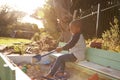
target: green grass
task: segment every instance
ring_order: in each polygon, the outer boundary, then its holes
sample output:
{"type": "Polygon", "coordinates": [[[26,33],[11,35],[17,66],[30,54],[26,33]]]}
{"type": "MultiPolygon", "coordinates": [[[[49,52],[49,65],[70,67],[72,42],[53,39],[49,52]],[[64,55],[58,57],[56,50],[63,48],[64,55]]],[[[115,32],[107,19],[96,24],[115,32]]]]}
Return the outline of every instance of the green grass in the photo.
{"type": "Polygon", "coordinates": [[[31,42],[31,40],[25,39],[13,38],[4,37],[0,37],[0,45],[12,45],[14,43],[19,43],[20,42],[27,43],[31,42]]]}

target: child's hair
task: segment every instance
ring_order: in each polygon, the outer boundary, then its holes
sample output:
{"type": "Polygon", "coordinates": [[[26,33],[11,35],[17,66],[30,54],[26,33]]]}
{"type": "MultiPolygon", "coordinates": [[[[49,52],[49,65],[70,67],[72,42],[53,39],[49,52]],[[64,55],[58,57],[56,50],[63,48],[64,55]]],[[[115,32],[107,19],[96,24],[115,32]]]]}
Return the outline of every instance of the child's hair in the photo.
{"type": "Polygon", "coordinates": [[[82,24],[81,20],[75,20],[71,21],[69,25],[72,26],[79,28],[80,28],[81,31],[82,29],[82,24]]]}

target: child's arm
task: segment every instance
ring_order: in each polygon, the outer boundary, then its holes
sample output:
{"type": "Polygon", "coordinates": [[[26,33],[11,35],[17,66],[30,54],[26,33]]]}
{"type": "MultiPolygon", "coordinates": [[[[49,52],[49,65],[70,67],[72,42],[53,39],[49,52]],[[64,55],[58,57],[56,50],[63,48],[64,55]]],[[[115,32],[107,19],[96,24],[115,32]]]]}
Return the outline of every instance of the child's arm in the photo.
{"type": "Polygon", "coordinates": [[[57,53],[58,52],[61,52],[63,50],[68,50],[73,47],[75,46],[75,45],[78,41],[80,37],[80,33],[76,34],[74,34],[71,39],[65,46],[56,48],[57,53]]]}
{"type": "Polygon", "coordinates": [[[75,46],[75,45],[78,41],[80,37],[80,33],[76,33],[78,34],[74,34],[71,39],[66,45],[61,48],[64,50],[69,50],[71,48],[75,46]]]}
{"type": "Polygon", "coordinates": [[[63,50],[62,47],[57,47],[56,50],[56,52],[61,52],[63,50]]]}

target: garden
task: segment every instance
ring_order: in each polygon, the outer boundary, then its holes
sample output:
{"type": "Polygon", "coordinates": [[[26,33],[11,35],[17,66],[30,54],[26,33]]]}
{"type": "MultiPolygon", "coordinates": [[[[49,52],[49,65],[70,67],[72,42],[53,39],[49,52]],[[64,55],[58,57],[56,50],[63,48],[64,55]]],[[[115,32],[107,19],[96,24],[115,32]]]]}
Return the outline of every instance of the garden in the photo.
{"type": "Polygon", "coordinates": [[[112,22],[110,22],[111,27],[109,27],[111,28],[103,32],[105,33],[102,33],[102,38],[89,39],[85,42],[89,45],[87,46],[90,47],[106,50],[109,51],[116,52],[120,53],[120,30],[118,22],[119,22],[117,18],[115,17],[114,16],[114,21],[112,22]]]}
{"type": "MultiPolygon", "coordinates": [[[[97,80],[104,80],[118,80],[120,79],[120,75],[116,73],[120,73],[120,20],[119,15],[120,17],[120,4],[119,0],[110,0],[103,2],[104,1],[99,1],[93,0],[92,4],[91,1],[87,0],[86,1],[74,0],[72,2],[63,0],[46,0],[42,2],[42,1],[39,2],[35,1],[36,3],[30,1],[28,0],[25,4],[19,2],[19,3],[16,2],[15,5],[16,7],[16,4],[21,4],[17,6],[23,8],[23,11],[19,9],[14,9],[13,6],[7,5],[11,3],[8,0],[8,4],[4,4],[0,5],[0,61],[0,69],[1,67],[0,74],[0,80],[7,80],[10,78],[5,76],[10,76],[15,77],[13,75],[14,70],[10,69],[11,67],[8,65],[4,65],[2,64],[7,64],[9,63],[18,68],[22,73],[23,74],[29,78],[28,80],[41,80],[41,76],[47,73],[49,69],[58,56],[62,54],[61,53],[50,55],[42,58],[44,59],[39,62],[37,62],[33,57],[33,56],[46,54],[51,51],[55,49],[59,46],[63,46],[70,39],[71,35],[68,27],[69,23],[73,20],[79,20],[82,22],[83,30],[83,34],[85,38],[86,44],[86,57],[85,61],[82,61],[78,63],[69,64],[71,63],[66,64],[67,68],[65,71],[65,80],[95,80],[91,78],[91,76],[97,73],[97,80]],[[35,5],[35,9],[34,10],[32,6],[30,5],[35,5]],[[26,5],[26,3],[31,4],[27,6],[26,5]],[[22,4],[25,5],[25,6],[21,6],[22,4]],[[42,5],[38,5],[38,4],[38,3],[42,5]]],[[[62,53],[64,54],[67,53],[63,51],[62,53]]],[[[18,74],[17,71],[14,74],[18,74]]],[[[57,77],[60,74],[56,74],[57,77]]],[[[20,77],[21,72],[18,76],[20,77]]],[[[13,80],[12,77],[10,80],[13,80]]]]}

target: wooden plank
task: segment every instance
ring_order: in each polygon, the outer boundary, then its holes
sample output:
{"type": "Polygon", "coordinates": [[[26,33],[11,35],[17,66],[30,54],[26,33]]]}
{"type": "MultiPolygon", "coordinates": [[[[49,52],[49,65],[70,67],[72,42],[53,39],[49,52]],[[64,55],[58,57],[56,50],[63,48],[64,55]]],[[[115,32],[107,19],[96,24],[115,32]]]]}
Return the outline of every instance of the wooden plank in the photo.
{"type": "Polygon", "coordinates": [[[6,80],[5,77],[5,73],[3,65],[6,63],[2,60],[1,55],[0,57],[0,76],[1,80],[6,80]]]}
{"type": "Polygon", "coordinates": [[[111,60],[116,61],[120,61],[120,53],[108,51],[100,49],[91,48],[87,48],[86,54],[86,58],[87,57],[91,56],[89,55],[93,56],[91,55],[96,55],[96,56],[105,58],[111,60]]]}
{"type": "Polygon", "coordinates": [[[111,79],[113,78],[109,76],[104,74],[91,69],[77,64],[73,63],[67,63],[66,67],[67,66],[69,68],[73,68],[83,73],[87,74],[91,76],[96,73],[99,75],[99,80],[115,80],[115,78],[111,79]]]}
{"type": "Polygon", "coordinates": [[[107,59],[101,57],[95,56],[89,56],[88,59],[90,62],[93,62],[100,65],[113,68],[114,69],[120,70],[120,62],[115,61],[107,59]]]}
{"type": "Polygon", "coordinates": [[[13,64],[9,62],[9,58],[8,60],[6,56],[4,56],[1,52],[0,54],[0,74],[1,80],[15,80],[15,70],[13,65],[11,65],[13,64]]]}
{"type": "MultiPolygon", "coordinates": [[[[95,73],[99,73],[101,79],[99,80],[119,80],[115,78],[119,78],[120,76],[118,73],[119,72],[120,74],[120,71],[110,68],[108,68],[104,66],[102,66],[97,63],[98,64],[94,63],[92,63],[96,60],[96,62],[100,62],[95,59],[94,57],[93,62],[91,58],[91,61],[92,62],[85,63],[84,65],[84,61],[83,61],[79,63],[67,63],[66,67],[67,65],[67,67],[71,67],[78,70],[82,71],[91,75],[95,73]],[[93,64],[95,65],[90,65],[93,64]]],[[[52,59],[64,54],[60,53],[54,53],[55,54],[51,54],[50,58],[51,56],[52,59]]],[[[106,65],[108,63],[109,64],[107,61],[106,65]]],[[[97,58],[98,57],[94,56],[95,57],[97,58]]],[[[92,57],[88,57],[90,58],[92,57]]]]}
{"type": "Polygon", "coordinates": [[[93,62],[100,65],[113,68],[114,69],[120,70],[120,54],[117,53],[117,54],[107,52],[107,51],[97,49],[91,48],[89,50],[88,48],[86,59],[91,62],[93,62]]]}
{"type": "Polygon", "coordinates": [[[20,68],[16,67],[16,74],[15,75],[16,79],[14,80],[31,80],[29,76],[28,78],[28,75],[23,72],[20,68]]]}
{"type": "Polygon", "coordinates": [[[120,79],[120,71],[118,70],[117,70],[110,68],[105,67],[91,62],[85,61],[78,63],[78,65],[91,69],[99,72],[110,76],[117,79],[120,79]]]}

